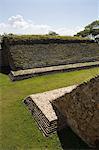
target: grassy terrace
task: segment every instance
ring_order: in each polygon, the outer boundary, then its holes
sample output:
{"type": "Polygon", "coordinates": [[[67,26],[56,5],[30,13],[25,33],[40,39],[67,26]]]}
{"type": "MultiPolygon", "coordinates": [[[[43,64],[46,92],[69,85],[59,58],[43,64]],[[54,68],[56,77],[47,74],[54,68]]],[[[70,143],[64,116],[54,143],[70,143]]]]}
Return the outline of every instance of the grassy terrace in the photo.
{"type": "Polygon", "coordinates": [[[4,39],[6,36],[6,38],[12,42],[14,41],[18,41],[31,40],[29,41],[34,40],[52,40],[50,39],[55,40],[59,39],[58,40],[73,41],[77,40],[78,41],[86,41],[84,42],[88,41],[91,42],[89,41],[93,41],[88,39],[89,38],[85,38],[74,36],[76,37],[68,36],[63,36],[55,35],[57,36],[47,35],[7,35],[5,36],[4,35],[4,39]]]}
{"type": "Polygon", "coordinates": [[[30,113],[22,102],[23,99],[28,95],[35,93],[41,92],[71,85],[80,83],[84,81],[88,80],[99,73],[99,68],[93,68],[91,69],[83,70],[65,73],[59,73],[51,75],[47,75],[33,78],[25,80],[15,82],[11,82],[9,78],[6,74],[0,73],[0,94],[1,92],[0,101],[0,150],[50,150],[67,149],[71,148],[72,149],[83,149],[88,147],[69,129],[65,129],[52,135],[48,138],[45,138],[39,130],[36,123],[32,117],[30,113]]]}

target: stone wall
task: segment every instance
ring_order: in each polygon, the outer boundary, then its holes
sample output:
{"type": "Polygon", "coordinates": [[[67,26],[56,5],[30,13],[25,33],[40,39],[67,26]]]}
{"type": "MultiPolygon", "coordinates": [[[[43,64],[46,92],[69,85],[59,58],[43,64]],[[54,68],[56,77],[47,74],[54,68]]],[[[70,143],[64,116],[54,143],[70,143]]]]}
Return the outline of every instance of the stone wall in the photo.
{"type": "Polygon", "coordinates": [[[3,49],[3,46],[2,39],[0,39],[0,68],[3,67],[9,67],[8,53],[9,52],[5,49],[3,49]]]}
{"type": "Polygon", "coordinates": [[[55,107],[64,115],[67,122],[74,132],[79,136],[89,145],[95,147],[99,147],[99,76],[95,78],[90,80],[89,82],[81,84],[75,89],[71,92],[67,94],[67,93],[63,96],[53,101],[52,100],[52,105],[55,107]]]}
{"type": "Polygon", "coordinates": [[[99,61],[94,61],[96,62],[90,62],[80,63],[65,65],[54,66],[39,68],[29,69],[25,70],[11,71],[10,72],[9,76],[12,81],[14,81],[30,78],[36,76],[55,73],[61,72],[65,72],[65,71],[67,72],[76,70],[87,69],[95,67],[99,67],[99,61]]]}
{"type": "Polygon", "coordinates": [[[25,98],[24,102],[31,112],[33,116],[37,122],[37,123],[45,136],[49,136],[50,134],[67,126],[66,121],[64,118],[64,116],[56,109],[55,108],[55,112],[51,104],[52,101],[63,95],[64,95],[64,94],[69,92],[75,88],[76,88],[76,85],[73,86],[71,86],[63,88],[58,89],[45,92],[41,93],[33,94],[25,98]]]}
{"type": "Polygon", "coordinates": [[[13,38],[9,40],[8,40],[5,38],[4,37],[3,44],[3,48],[5,56],[5,58],[7,54],[8,58],[9,64],[12,70],[31,69],[39,67],[53,66],[66,64],[83,62],[94,61],[99,61],[99,45],[96,43],[89,41],[89,42],[74,40],[76,41],[59,40],[51,39],[53,40],[27,40],[25,41],[21,39],[17,41],[13,40],[13,38]]]}
{"type": "Polygon", "coordinates": [[[0,67],[2,63],[1,58],[1,49],[2,51],[1,46],[1,39],[0,42],[0,67]]]}

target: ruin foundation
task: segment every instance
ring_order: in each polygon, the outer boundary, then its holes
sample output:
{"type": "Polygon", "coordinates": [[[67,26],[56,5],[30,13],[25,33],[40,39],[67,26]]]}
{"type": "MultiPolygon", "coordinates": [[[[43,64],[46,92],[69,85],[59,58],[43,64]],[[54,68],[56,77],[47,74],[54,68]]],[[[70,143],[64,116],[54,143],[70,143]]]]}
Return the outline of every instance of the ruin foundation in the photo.
{"type": "Polygon", "coordinates": [[[48,136],[50,134],[54,132],[58,129],[59,130],[65,126],[66,126],[66,120],[64,119],[64,115],[60,114],[61,113],[57,110],[54,110],[52,106],[51,102],[56,99],[60,96],[64,95],[64,94],[69,92],[75,88],[77,86],[69,86],[71,87],[62,88],[55,90],[50,91],[42,93],[36,94],[31,95],[25,98],[24,102],[28,107],[30,111],[31,111],[33,116],[37,122],[41,130],[43,131],[44,135],[48,136]]]}
{"type": "Polygon", "coordinates": [[[90,146],[94,147],[98,147],[99,145],[99,76],[96,76],[98,77],[92,79],[89,81],[82,84],[59,89],[46,92],[37,94],[34,94],[27,97],[24,101],[24,102],[29,108],[29,109],[37,122],[40,128],[46,136],[50,135],[50,133],[52,133],[62,128],[67,125],[84,141],[90,146]]]}
{"type": "Polygon", "coordinates": [[[75,133],[79,136],[90,146],[92,146],[99,147],[99,75],[98,77],[91,79],[89,82],[81,84],[82,85],[77,86],[77,88],[67,94],[65,94],[52,102],[55,107],[64,115],[66,120],[67,120],[67,123],[75,133]]]}

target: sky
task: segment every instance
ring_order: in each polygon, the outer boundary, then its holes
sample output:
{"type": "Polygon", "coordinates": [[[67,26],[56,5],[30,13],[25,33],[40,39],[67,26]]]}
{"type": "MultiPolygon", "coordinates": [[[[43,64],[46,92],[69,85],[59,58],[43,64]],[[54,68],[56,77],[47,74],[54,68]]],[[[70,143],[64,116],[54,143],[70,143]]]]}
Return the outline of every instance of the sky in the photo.
{"type": "Polygon", "coordinates": [[[84,29],[85,26],[92,22],[96,20],[99,20],[99,0],[0,0],[0,34],[6,33],[25,34],[46,34],[50,31],[54,31],[59,34],[62,35],[73,35],[80,31],[84,29]]]}

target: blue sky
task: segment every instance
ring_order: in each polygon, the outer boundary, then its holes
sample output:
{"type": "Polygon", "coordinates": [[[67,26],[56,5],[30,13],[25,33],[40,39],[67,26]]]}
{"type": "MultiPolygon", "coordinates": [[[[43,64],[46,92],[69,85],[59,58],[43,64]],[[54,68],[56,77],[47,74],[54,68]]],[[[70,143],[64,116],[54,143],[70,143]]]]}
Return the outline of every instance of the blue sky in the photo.
{"type": "Polygon", "coordinates": [[[64,35],[72,35],[76,33],[78,31],[83,29],[83,27],[95,20],[99,18],[99,0],[0,0],[0,33],[3,33],[4,31],[9,33],[10,32],[24,34],[44,34],[49,31],[52,30],[64,35]]]}

